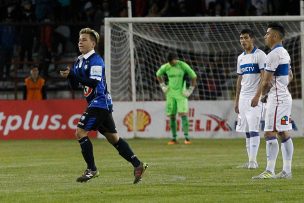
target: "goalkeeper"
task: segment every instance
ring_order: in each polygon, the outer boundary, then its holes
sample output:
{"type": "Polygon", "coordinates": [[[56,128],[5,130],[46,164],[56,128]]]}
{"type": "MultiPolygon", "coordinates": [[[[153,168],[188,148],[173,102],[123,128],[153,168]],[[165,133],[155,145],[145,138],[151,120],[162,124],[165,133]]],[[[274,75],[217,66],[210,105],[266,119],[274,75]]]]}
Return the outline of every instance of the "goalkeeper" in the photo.
{"type": "Polygon", "coordinates": [[[166,97],[166,113],[170,118],[170,128],[172,133],[173,139],[167,143],[170,145],[177,144],[177,124],[176,117],[177,113],[181,116],[182,124],[182,129],[184,133],[185,139],[184,144],[191,144],[188,132],[189,132],[188,109],[188,98],[192,93],[196,85],[197,75],[188,64],[178,59],[177,55],[173,53],[169,53],[167,57],[168,63],[163,64],[159,69],[156,74],[158,80],[160,84],[160,86],[166,97]],[[186,83],[183,77],[187,74],[191,79],[191,83],[188,89],[186,87],[186,83]],[[166,85],[163,76],[167,75],[168,82],[166,85]]]}

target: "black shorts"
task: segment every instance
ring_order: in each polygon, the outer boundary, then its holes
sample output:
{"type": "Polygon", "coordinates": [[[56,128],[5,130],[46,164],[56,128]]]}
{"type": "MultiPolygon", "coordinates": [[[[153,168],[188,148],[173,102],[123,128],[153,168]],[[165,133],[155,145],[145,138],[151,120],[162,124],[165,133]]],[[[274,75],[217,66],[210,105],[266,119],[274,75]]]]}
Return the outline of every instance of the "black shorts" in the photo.
{"type": "Polygon", "coordinates": [[[86,110],[81,117],[78,123],[77,127],[78,127],[87,131],[91,131],[92,130],[96,131],[97,129],[102,135],[106,132],[111,133],[117,133],[115,123],[112,116],[112,112],[105,109],[97,108],[87,108],[86,110]]]}

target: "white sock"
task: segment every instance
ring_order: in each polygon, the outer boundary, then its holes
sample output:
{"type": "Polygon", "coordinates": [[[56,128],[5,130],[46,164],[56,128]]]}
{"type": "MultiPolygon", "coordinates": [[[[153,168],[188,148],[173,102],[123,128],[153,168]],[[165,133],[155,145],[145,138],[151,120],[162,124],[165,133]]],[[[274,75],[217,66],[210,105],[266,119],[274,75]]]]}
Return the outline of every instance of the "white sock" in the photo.
{"type": "Polygon", "coordinates": [[[250,154],[249,161],[253,161],[255,162],[257,161],[256,157],[257,159],[257,155],[260,143],[260,136],[254,136],[256,137],[251,137],[250,140],[250,154]]]}
{"type": "Polygon", "coordinates": [[[267,161],[267,165],[266,170],[271,171],[273,173],[274,173],[276,161],[278,154],[279,150],[279,146],[278,141],[277,139],[273,139],[271,140],[267,140],[266,143],[266,149],[267,161]]]}
{"type": "Polygon", "coordinates": [[[248,160],[250,159],[250,138],[246,138],[246,148],[247,152],[248,160]]]}
{"type": "Polygon", "coordinates": [[[291,166],[293,154],[294,149],[292,139],[290,138],[286,141],[281,143],[281,147],[283,162],[283,170],[288,173],[291,173],[291,166]]]}

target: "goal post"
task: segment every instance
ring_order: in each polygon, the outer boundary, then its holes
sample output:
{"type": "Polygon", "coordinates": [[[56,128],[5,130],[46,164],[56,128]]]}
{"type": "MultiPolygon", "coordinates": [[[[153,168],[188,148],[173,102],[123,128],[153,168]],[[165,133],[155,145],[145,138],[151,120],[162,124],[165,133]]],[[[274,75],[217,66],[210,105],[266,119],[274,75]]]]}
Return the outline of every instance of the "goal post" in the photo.
{"type": "Polygon", "coordinates": [[[236,70],[236,63],[237,57],[242,51],[239,41],[239,34],[242,29],[249,28],[255,32],[256,38],[255,44],[261,49],[267,51],[264,45],[264,37],[268,23],[273,22],[279,22],[286,28],[286,36],[284,40],[284,46],[289,52],[291,56],[291,62],[294,78],[290,86],[290,90],[294,99],[300,100],[303,110],[303,84],[304,79],[302,67],[304,67],[304,62],[302,58],[304,43],[302,29],[304,20],[304,16],[244,16],[240,17],[167,17],[105,18],[105,59],[107,79],[112,96],[114,101],[127,101],[131,102],[148,101],[160,101],[164,100],[164,96],[158,84],[155,74],[160,65],[166,62],[166,56],[168,52],[176,52],[181,60],[185,61],[194,69],[198,76],[198,86],[189,99],[200,101],[213,100],[222,101],[233,100],[235,93],[235,82],[237,77],[236,70]],[[135,84],[132,80],[132,74],[135,79],[135,84]],[[128,29],[130,24],[132,24],[132,29],[128,29]],[[131,57],[130,45],[133,52],[131,57]]]}

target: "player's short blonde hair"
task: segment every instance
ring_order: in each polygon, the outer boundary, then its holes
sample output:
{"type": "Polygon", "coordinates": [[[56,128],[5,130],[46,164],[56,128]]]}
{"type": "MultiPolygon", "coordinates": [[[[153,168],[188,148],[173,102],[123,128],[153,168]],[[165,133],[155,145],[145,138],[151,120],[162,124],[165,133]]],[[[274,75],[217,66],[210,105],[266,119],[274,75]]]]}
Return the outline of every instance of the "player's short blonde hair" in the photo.
{"type": "Polygon", "coordinates": [[[92,40],[96,42],[97,45],[99,42],[99,38],[100,40],[99,34],[94,30],[90,28],[84,28],[80,30],[79,35],[84,34],[89,34],[92,40]]]}

